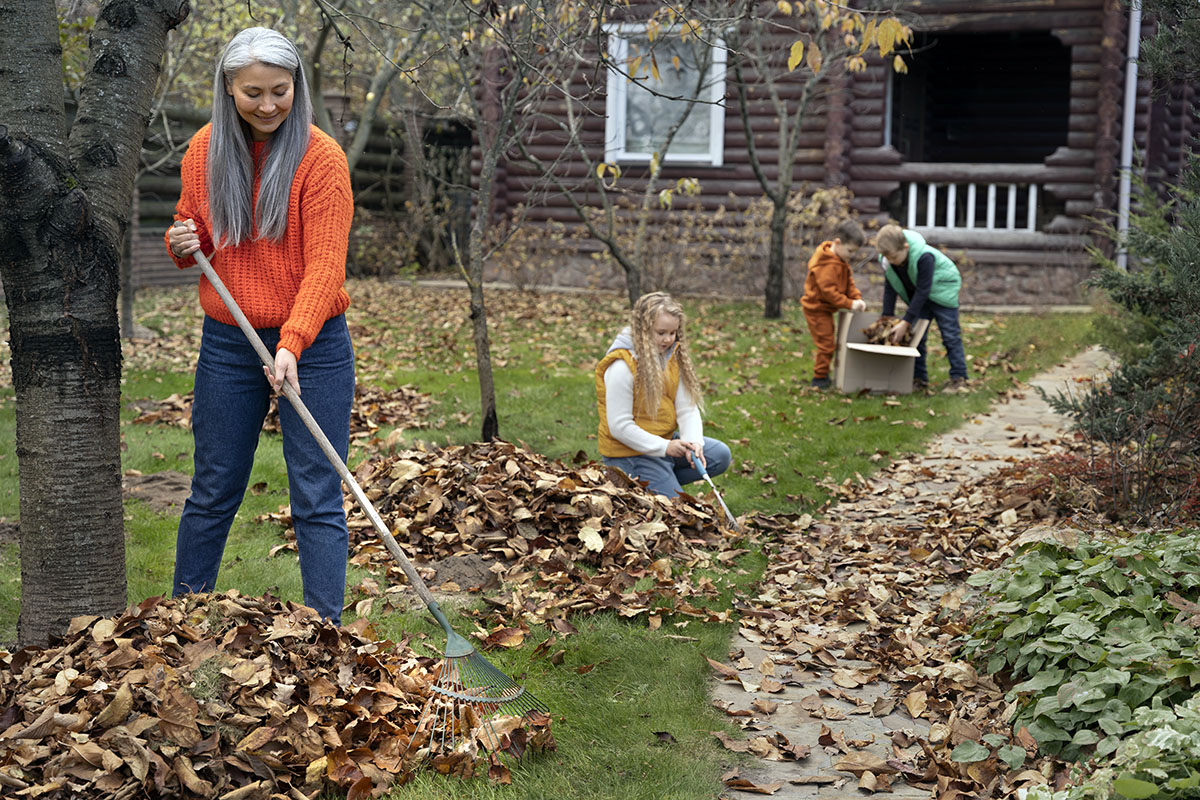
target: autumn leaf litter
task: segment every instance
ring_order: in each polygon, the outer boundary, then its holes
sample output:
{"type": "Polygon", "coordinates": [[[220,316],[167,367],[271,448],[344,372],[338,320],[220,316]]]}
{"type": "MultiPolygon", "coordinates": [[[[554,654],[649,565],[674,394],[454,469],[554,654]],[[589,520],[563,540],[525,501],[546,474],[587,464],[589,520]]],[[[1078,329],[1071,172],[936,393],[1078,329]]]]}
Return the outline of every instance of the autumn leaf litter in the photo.
{"type": "MultiPolygon", "coordinates": [[[[355,799],[409,778],[427,731],[417,731],[439,661],[415,653],[407,644],[376,641],[365,619],[340,629],[321,622],[311,609],[231,592],[221,595],[189,595],[176,600],[148,599],[116,618],[76,617],[63,641],[50,649],[27,648],[0,660],[0,739],[5,747],[0,776],[7,797],[104,797],[307,798],[336,786],[355,799]]],[[[461,747],[434,764],[440,771],[467,776],[483,770],[502,782],[508,781],[505,763],[480,751],[480,742],[491,734],[483,726],[459,732],[461,747]]],[[[504,745],[537,751],[555,747],[547,718],[526,725],[528,735],[504,745]]]]}

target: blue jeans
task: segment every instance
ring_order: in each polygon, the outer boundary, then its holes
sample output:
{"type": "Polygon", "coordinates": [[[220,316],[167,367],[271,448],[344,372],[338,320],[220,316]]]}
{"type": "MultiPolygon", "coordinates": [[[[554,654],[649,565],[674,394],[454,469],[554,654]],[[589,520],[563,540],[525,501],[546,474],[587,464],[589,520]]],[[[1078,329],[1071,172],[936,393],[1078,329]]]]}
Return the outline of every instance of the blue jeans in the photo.
{"type": "MultiPolygon", "coordinates": [[[[240,329],[206,317],[196,370],[192,424],[195,447],[193,480],[178,529],[173,595],[214,590],[227,536],[248,484],[259,436],[273,394],[258,356],[240,329]]],[[[337,624],[344,604],[348,541],[340,477],[289,402],[280,398],[279,411],[292,514],[298,543],[304,603],[337,624]]],[[[328,319],[312,345],[301,353],[298,363],[301,398],[344,462],[348,451],[350,413],[354,395],[354,355],[344,315],[328,319]]],[[[257,331],[272,354],[279,340],[279,328],[257,331]]]]}
{"type": "MultiPolygon", "coordinates": [[[[967,368],[957,308],[944,306],[928,301],[922,311],[922,317],[936,321],[950,364],[949,375],[951,379],[967,379],[967,368]]],[[[914,380],[928,382],[926,359],[926,342],[928,329],[917,346],[919,353],[914,366],[914,380]]]]}
{"type": "MultiPolygon", "coordinates": [[[[615,458],[602,457],[603,463],[619,468],[631,477],[647,481],[649,489],[657,494],[672,498],[683,491],[681,486],[702,479],[701,473],[684,458],[659,457],[641,455],[615,458]]],[[[731,450],[723,441],[704,436],[704,455],[709,477],[723,473],[731,464],[731,450]]]]}

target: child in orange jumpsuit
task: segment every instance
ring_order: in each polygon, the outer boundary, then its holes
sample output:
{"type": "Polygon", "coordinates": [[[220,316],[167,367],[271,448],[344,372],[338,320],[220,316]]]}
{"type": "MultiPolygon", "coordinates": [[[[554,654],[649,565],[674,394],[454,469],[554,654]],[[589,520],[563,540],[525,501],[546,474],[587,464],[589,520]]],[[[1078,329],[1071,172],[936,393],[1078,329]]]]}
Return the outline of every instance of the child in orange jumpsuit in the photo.
{"type": "Polygon", "coordinates": [[[855,253],[866,241],[865,233],[854,220],[845,220],[836,227],[834,240],[821,243],[808,262],[808,270],[801,305],[816,348],[814,376],[810,385],[823,390],[830,386],[829,370],[836,346],[834,314],[839,309],[863,311],[866,305],[853,279],[851,261],[855,253]]]}

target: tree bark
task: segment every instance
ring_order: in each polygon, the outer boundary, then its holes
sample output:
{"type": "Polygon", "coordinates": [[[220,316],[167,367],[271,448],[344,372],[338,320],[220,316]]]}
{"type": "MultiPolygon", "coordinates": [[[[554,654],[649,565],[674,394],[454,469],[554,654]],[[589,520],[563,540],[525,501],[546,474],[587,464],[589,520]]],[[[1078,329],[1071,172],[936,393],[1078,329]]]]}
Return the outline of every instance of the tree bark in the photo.
{"type": "Polygon", "coordinates": [[[785,194],[773,202],[770,224],[770,240],[764,298],[764,319],[778,319],[782,317],[782,308],[785,266],[785,238],[788,213],[785,194]]]}
{"type": "Polygon", "coordinates": [[[20,487],[20,542],[22,597],[18,634],[21,644],[39,644],[62,632],[73,615],[118,613],[126,604],[125,552],[120,480],[119,417],[121,359],[117,303],[121,238],[128,223],[133,183],[168,30],[181,23],[189,11],[187,0],[109,0],[101,6],[93,32],[90,61],[69,141],[62,99],[61,55],[53,0],[0,0],[0,268],[8,309],[16,410],[16,439],[20,487]]]}

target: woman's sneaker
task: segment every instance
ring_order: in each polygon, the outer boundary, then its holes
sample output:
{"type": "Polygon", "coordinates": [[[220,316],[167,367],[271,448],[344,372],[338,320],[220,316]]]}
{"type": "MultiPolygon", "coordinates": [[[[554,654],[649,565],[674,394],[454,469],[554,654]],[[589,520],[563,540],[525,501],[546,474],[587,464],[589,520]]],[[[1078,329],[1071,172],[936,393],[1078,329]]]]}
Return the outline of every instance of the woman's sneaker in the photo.
{"type": "Polygon", "coordinates": [[[814,377],[811,382],[812,387],[822,391],[831,387],[831,379],[827,377],[820,378],[814,377]]]}

